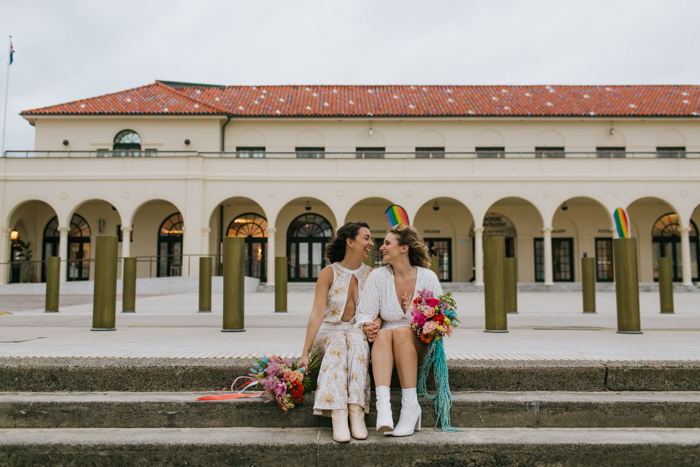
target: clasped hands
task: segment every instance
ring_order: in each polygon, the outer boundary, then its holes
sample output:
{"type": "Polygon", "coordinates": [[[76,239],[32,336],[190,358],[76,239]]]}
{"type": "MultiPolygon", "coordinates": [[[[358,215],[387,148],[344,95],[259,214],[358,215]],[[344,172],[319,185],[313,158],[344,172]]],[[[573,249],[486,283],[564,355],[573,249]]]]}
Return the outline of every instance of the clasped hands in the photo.
{"type": "Polygon", "coordinates": [[[362,324],[362,329],[366,336],[369,342],[371,343],[375,340],[380,327],[379,323],[370,322],[366,322],[362,324]]]}

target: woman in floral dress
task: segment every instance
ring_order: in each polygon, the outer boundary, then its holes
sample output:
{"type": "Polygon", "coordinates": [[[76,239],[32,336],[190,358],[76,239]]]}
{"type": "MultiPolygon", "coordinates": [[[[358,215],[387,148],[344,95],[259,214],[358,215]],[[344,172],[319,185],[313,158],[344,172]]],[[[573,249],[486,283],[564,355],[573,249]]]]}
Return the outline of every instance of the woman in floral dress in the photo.
{"type": "Polygon", "coordinates": [[[369,411],[370,393],[369,366],[369,345],[364,333],[354,327],[356,306],[363,292],[363,286],[372,269],[362,262],[367,259],[370,249],[374,247],[368,225],[364,222],[346,223],[338,230],[337,235],[326,247],[326,257],[332,264],[322,270],[317,281],[314,303],[308,322],[306,338],[299,367],[308,367],[310,353],[324,356],[318,378],[318,386],[315,394],[314,415],[331,416],[333,427],[333,439],[338,442],[348,442],[351,438],[364,439],[368,436],[364,418],[369,411]],[[348,417],[352,430],[348,425],[348,417]]]}

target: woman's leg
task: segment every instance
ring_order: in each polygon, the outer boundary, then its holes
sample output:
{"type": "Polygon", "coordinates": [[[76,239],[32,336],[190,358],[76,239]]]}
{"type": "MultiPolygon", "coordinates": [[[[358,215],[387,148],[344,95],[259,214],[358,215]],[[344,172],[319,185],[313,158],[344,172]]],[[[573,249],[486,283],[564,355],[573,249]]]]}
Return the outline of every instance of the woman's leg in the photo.
{"type": "Polygon", "coordinates": [[[359,439],[366,439],[368,434],[365,422],[365,414],[369,413],[370,401],[370,385],[368,365],[369,365],[369,345],[364,333],[359,329],[353,329],[346,332],[348,351],[348,358],[347,362],[348,366],[347,380],[348,396],[348,405],[351,433],[352,437],[359,439]]]}
{"type": "Polygon", "coordinates": [[[380,330],[378,333],[371,350],[372,363],[375,386],[384,386],[389,387],[394,366],[394,361],[393,338],[391,330],[380,330]]]}
{"type": "Polygon", "coordinates": [[[421,425],[421,408],[418,402],[416,392],[418,363],[423,360],[427,352],[427,346],[418,339],[411,328],[407,326],[402,326],[394,330],[393,341],[394,358],[402,389],[402,406],[400,419],[392,433],[395,436],[410,436],[416,431],[420,431],[421,425]]]}
{"type": "Polygon", "coordinates": [[[417,377],[418,367],[428,353],[428,345],[423,343],[415,334],[411,328],[407,326],[402,326],[395,329],[393,335],[393,353],[396,364],[397,371],[402,388],[415,388],[417,384],[417,377]]]}
{"type": "Polygon", "coordinates": [[[377,401],[376,405],[377,409],[377,423],[376,427],[378,432],[390,432],[394,427],[390,399],[390,383],[394,365],[392,330],[379,330],[371,350],[373,371],[377,401]]]}
{"type": "Polygon", "coordinates": [[[350,433],[348,423],[347,380],[347,340],[344,332],[333,332],[323,339],[325,350],[323,359],[318,378],[318,384],[314,404],[314,414],[326,414],[330,411],[333,428],[333,439],[338,442],[346,442],[350,440],[350,433]]]}

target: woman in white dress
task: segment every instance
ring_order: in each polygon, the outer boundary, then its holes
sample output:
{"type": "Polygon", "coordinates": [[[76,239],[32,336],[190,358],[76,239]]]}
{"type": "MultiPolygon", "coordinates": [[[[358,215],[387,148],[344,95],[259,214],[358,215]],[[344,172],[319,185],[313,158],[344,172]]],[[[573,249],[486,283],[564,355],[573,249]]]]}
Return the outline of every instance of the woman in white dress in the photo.
{"type": "Polygon", "coordinates": [[[326,256],[332,264],[322,270],[317,281],[314,302],[309,319],[304,347],[298,366],[308,368],[310,352],[323,356],[314,403],[314,415],[331,416],[333,427],[333,439],[338,442],[348,442],[350,438],[365,439],[368,435],[364,419],[365,414],[369,412],[370,395],[369,362],[369,345],[363,332],[354,327],[356,306],[363,292],[363,287],[372,269],[362,262],[367,259],[370,249],[374,247],[368,225],[364,222],[346,223],[338,230],[337,235],[326,247],[326,256]],[[347,425],[349,417],[352,433],[347,425]]]}
{"type": "Polygon", "coordinates": [[[356,326],[362,328],[370,342],[374,342],[371,354],[377,401],[377,431],[396,436],[408,436],[421,429],[421,411],[416,392],[418,367],[428,352],[428,345],[421,341],[410,327],[411,316],[410,305],[420,290],[429,289],[437,298],[443,291],[436,275],[429,268],[430,258],[423,240],[414,227],[399,225],[391,230],[380,249],[382,260],[390,265],[373,270],[366,282],[358,309],[356,326]],[[399,422],[394,426],[390,401],[390,384],[392,372],[396,366],[402,390],[402,405],[399,422]],[[381,326],[374,320],[381,317],[381,326]]]}

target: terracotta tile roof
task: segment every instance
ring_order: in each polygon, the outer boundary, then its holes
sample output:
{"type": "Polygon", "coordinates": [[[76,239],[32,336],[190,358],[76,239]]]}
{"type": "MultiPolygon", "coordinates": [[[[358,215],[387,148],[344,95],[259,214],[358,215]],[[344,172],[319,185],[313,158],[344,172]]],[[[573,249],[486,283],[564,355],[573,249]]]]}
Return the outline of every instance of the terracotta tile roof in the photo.
{"type": "Polygon", "coordinates": [[[52,106],[20,112],[24,115],[37,115],[74,114],[94,115],[99,114],[142,114],[151,115],[155,114],[172,115],[195,114],[193,115],[211,114],[226,115],[226,111],[203,101],[193,99],[173,88],[158,82],[152,84],[124,91],[52,106]]]}
{"type": "Polygon", "coordinates": [[[171,86],[158,82],[150,85],[123,92],[25,112],[21,114],[223,114],[248,117],[363,117],[490,116],[557,116],[659,116],[692,117],[700,115],[700,86],[692,85],[578,86],[312,86],[223,86],[210,87],[181,83],[171,86]]]}

